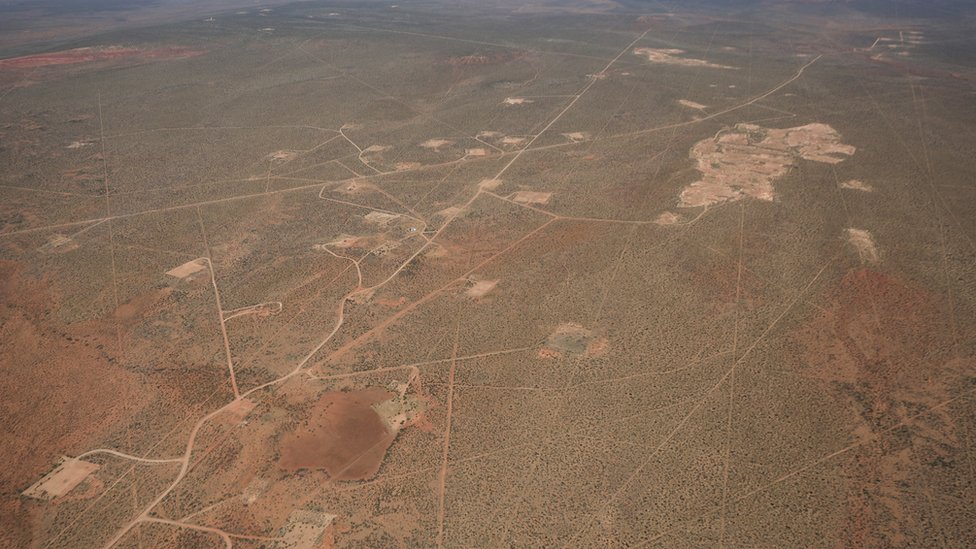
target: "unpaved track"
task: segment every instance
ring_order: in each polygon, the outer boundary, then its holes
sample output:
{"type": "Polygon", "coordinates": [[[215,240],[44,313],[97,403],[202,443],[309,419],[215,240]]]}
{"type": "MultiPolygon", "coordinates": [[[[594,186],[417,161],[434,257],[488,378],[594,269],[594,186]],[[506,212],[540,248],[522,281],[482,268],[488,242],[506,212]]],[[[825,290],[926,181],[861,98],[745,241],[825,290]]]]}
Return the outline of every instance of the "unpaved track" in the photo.
{"type": "Polygon", "coordinates": [[[241,398],[239,389],[236,381],[236,377],[230,345],[226,327],[225,316],[218,286],[209,243],[201,211],[197,206],[196,211],[202,238],[207,256],[204,258],[207,262],[210,275],[211,284],[213,288],[219,323],[232,390],[236,400],[241,398]]]}
{"type": "MultiPolygon", "coordinates": [[[[698,119],[639,130],[573,142],[548,145],[532,148],[528,146],[515,152],[508,152],[476,158],[465,158],[401,170],[393,173],[412,173],[472,162],[491,160],[502,157],[530,152],[544,151],[591,142],[630,138],[666,130],[690,126],[731,113],[756,103],[766,98],[799,79],[806,70],[823,56],[818,56],[803,66],[790,78],[770,90],[747,101],[698,119]]],[[[268,192],[252,193],[136,212],[54,224],[0,233],[0,238],[4,237],[102,222],[112,219],[124,219],[143,215],[173,211],[289,192],[298,192],[321,187],[322,185],[337,186],[357,181],[364,181],[386,174],[357,176],[342,180],[329,181],[292,178],[272,177],[272,179],[284,179],[314,181],[306,185],[274,190],[268,192]]],[[[264,180],[264,177],[241,180],[264,180]]]]}
{"type": "MultiPolygon", "coordinates": [[[[121,528],[104,547],[112,547],[140,522],[160,522],[194,528],[220,535],[227,546],[232,546],[230,535],[220,530],[164,520],[150,515],[153,509],[160,503],[182,482],[191,466],[190,460],[199,431],[208,421],[227,409],[232,402],[203,416],[192,428],[182,457],[164,460],[169,463],[180,463],[180,470],[170,485],[160,493],[132,520],[121,528]]],[[[326,363],[338,357],[369,339],[419,306],[427,302],[480,268],[519,245],[556,221],[563,219],[590,220],[587,218],[569,218],[546,212],[553,217],[497,253],[483,261],[462,276],[437,289],[389,317],[326,357],[326,363]]],[[[358,286],[339,300],[334,328],[288,373],[242,393],[237,389],[232,360],[228,363],[235,399],[245,398],[259,391],[282,383],[300,373],[303,369],[335,335],[344,323],[345,305],[348,300],[363,289],[358,286]]],[[[321,181],[309,185],[250,195],[242,195],[122,215],[112,215],[109,211],[105,217],[5,233],[0,236],[19,234],[56,228],[98,223],[150,213],[177,210],[192,207],[199,208],[204,205],[216,204],[251,197],[281,192],[296,191],[323,186],[321,181]]],[[[817,57],[799,69],[794,76],[767,92],[739,105],[722,110],[697,120],[600,138],[599,140],[629,137],[667,129],[673,129],[691,125],[721,116],[755,103],[778,91],[798,79],[808,67],[821,58],[817,57]]],[[[505,153],[484,158],[495,158],[512,154],[512,159],[496,174],[496,179],[502,175],[526,152],[576,144],[572,143],[543,147],[533,149],[532,144],[547,131],[573,107],[599,79],[594,76],[554,118],[523,147],[514,153],[505,153]]],[[[484,192],[479,190],[453,215],[413,254],[403,262],[389,277],[369,289],[378,289],[392,280],[415,258],[420,254],[462,213],[484,192]]],[[[217,299],[226,353],[230,356],[229,343],[223,323],[224,313],[221,306],[212,264],[208,256],[208,263],[211,267],[211,277],[217,299]]],[[[732,369],[716,385],[705,394],[688,415],[662,444],[666,444],[700,406],[711,392],[725,381],[732,369]]],[[[599,74],[603,74],[622,56],[650,31],[645,31],[620,52],[599,74]]],[[[331,185],[339,185],[352,181],[361,181],[375,176],[366,176],[328,183],[323,189],[331,185]]],[[[771,325],[735,363],[743,359],[772,327],[771,325]]],[[[476,161],[471,158],[437,164],[441,166],[476,161]]],[[[430,169],[435,166],[424,166],[420,168],[401,171],[406,172],[430,169]]],[[[792,304],[774,321],[774,325],[792,308],[792,304]]],[[[617,221],[631,223],[650,223],[619,220],[609,220],[591,219],[595,221],[617,221]]],[[[452,363],[456,362],[457,357],[452,357],[452,363]]],[[[583,528],[589,523],[583,522],[583,528]]],[[[626,482],[617,493],[625,487],[626,482]]],[[[115,451],[104,451],[109,454],[115,451]]],[[[158,460],[147,460],[154,463],[158,460]]]]}
{"type": "Polygon", "coordinates": [[[144,463],[155,464],[176,463],[181,461],[181,458],[155,459],[149,459],[109,449],[93,449],[85,452],[75,457],[75,459],[82,459],[89,456],[101,454],[106,454],[137,462],[144,463]]]}

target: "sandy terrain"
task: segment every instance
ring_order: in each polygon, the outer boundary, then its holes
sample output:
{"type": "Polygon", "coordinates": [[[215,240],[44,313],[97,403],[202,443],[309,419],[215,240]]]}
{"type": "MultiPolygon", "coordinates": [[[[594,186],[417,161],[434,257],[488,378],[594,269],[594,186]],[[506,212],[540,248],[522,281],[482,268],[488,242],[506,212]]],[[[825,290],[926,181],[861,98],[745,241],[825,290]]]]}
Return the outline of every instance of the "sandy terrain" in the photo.
{"type": "Polygon", "coordinates": [[[471,285],[465,291],[465,295],[470,298],[475,299],[481,298],[485,296],[495,289],[499,281],[497,280],[478,280],[476,281],[472,281],[471,285]]]}
{"type": "Polygon", "coordinates": [[[832,128],[824,124],[816,123],[798,127],[783,129],[769,129],[750,124],[738,124],[730,131],[722,132],[714,138],[697,142],[691,152],[703,177],[681,191],[681,207],[705,206],[749,197],[770,201],[775,197],[774,182],[788,172],[798,158],[836,165],[855,152],[855,147],[842,143],[840,135],[832,128]]]}
{"type": "Polygon", "coordinates": [[[546,204],[550,199],[553,193],[536,191],[518,191],[512,195],[512,199],[514,202],[526,204],[546,204]]]}
{"type": "Polygon", "coordinates": [[[26,496],[38,499],[52,499],[60,497],[70,492],[99,468],[99,465],[74,458],[66,458],[56,468],[22,493],[26,496]]]}
{"type": "Polygon", "coordinates": [[[682,57],[686,52],[680,49],[665,49],[643,48],[636,48],[633,52],[634,55],[640,56],[646,58],[651,64],[659,64],[709,68],[720,69],[735,69],[735,67],[712,63],[708,61],[701,59],[682,57]]]}
{"type": "Polygon", "coordinates": [[[503,182],[502,180],[495,178],[491,179],[484,179],[479,182],[478,186],[480,190],[492,191],[498,188],[503,182]]]}
{"type": "Polygon", "coordinates": [[[520,137],[507,136],[500,139],[499,143],[506,146],[521,146],[525,144],[528,140],[528,138],[520,137]]]}
{"type": "Polygon", "coordinates": [[[378,211],[374,211],[365,215],[364,219],[367,223],[383,227],[387,226],[400,218],[399,214],[392,214],[378,211]]]}
{"type": "Polygon", "coordinates": [[[562,135],[571,141],[581,141],[589,139],[590,135],[586,132],[571,132],[567,133],[563,133],[562,135]]]}
{"type": "Polygon", "coordinates": [[[880,257],[873,236],[867,230],[852,228],[847,228],[846,233],[847,239],[850,244],[856,251],[862,260],[869,263],[873,263],[878,261],[880,257]]]}
{"type": "Polygon", "coordinates": [[[67,235],[57,234],[51,236],[48,241],[40,250],[53,253],[60,253],[72,251],[78,248],[79,244],[67,235]]]}
{"type": "Polygon", "coordinates": [[[184,279],[190,278],[208,269],[206,260],[197,259],[185,263],[166,271],[166,275],[174,277],[184,279]]]}
{"type": "Polygon", "coordinates": [[[247,399],[241,399],[233,402],[225,409],[225,419],[229,424],[234,425],[238,424],[244,420],[251,411],[256,407],[256,403],[247,399]]]}
{"type": "Polygon", "coordinates": [[[855,179],[851,179],[843,182],[839,185],[844,189],[856,190],[866,192],[873,192],[874,190],[873,186],[860,180],[855,179]]]}
{"type": "Polygon", "coordinates": [[[699,110],[703,110],[707,109],[707,106],[690,100],[681,99],[677,101],[681,105],[692,109],[699,110]]]}
{"type": "Polygon", "coordinates": [[[420,144],[421,147],[433,150],[438,150],[442,148],[453,144],[453,141],[442,139],[430,139],[420,144]]]}
{"type": "Polygon", "coordinates": [[[591,331],[576,323],[562,323],[547,337],[545,347],[551,350],[564,353],[577,354],[581,354],[587,352],[593,342],[596,341],[596,337],[591,331]]]}
{"type": "Polygon", "coordinates": [[[170,4],[0,4],[0,240],[0,546],[48,549],[538,547],[970,547],[976,536],[973,436],[976,431],[975,197],[970,5],[866,2],[631,4],[590,0],[475,3],[226,5],[204,0],[176,11],[170,4]]]}

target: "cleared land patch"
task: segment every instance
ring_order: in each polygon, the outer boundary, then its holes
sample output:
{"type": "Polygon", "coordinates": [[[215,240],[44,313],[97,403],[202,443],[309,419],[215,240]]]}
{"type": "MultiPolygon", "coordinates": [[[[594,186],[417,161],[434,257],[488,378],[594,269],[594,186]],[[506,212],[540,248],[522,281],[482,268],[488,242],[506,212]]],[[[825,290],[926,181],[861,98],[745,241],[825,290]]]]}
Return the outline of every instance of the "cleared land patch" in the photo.
{"type": "Polygon", "coordinates": [[[867,230],[852,228],[848,228],[845,232],[849,243],[863,260],[869,262],[877,262],[880,257],[872,234],[867,230]]]}
{"type": "Polygon", "coordinates": [[[481,190],[486,190],[490,191],[495,189],[501,185],[503,181],[499,179],[484,179],[479,183],[478,188],[481,190]]]}
{"type": "Polygon", "coordinates": [[[296,510],[290,514],[287,521],[278,533],[277,538],[271,546],[274,549],[310,549],[320,547],[332,547],[331,536],[327,536],[328,532],[337,516],[332,514],[322,512],[306,510],[296,510]]]}
{"type": "Polygon", "coordinates": [[[435,150],[439,150],[444,147],[452,145],[454,142],[449,140],[443,139],[430,139],[420,144],[421,147],[428,149],[435,150]]]}
{"type": "Polygon", "coordinates": [[[770,201],[775,197],[773,184],[776,179],[785,175],[798,158],[836,165],[855,153],[856,147],[842,143],[840,135],[831,126],[815,123],[797,127],[782,129],[768,129],[752,124],[738,124],[730,130],[695,144],[690,153],[702,175],[701,179],[687,186],[680,194],[680,207],[705,206],[750,197],[770,201]]]}
{"type": "Polygon", "coordinates": [[[540,351],[540,356],[545,357],[557,356],[563,353],[574,355],[584,355],[591,356],[601,354],[606,351],[608,344],[605,338],[599,337],[591,331],[576,323],[567,322],[559,325],[547,338],[544,346],[540,351]]]}
{"type": "Polygon", "coordinates": [[[634,55],[640,56],[645,58],[650,62],[656,64],[661,64],[722,69],[735,69],[736,67],[712,63],[706,60],[700,59],[681,57],[677,57],[686,53],[683,49],[665,49],[645,48],[637,48],[633,51],[634,55]]]}
{"type": "Polygon", "coordinates": [[[403,428],[418,422],[426,408],[426,402],[407,394],[408,385],[404,384],[394,384],[391,388],[398,393],[397,397],[374,404],[372,408],[386,425],[387,431],[395,436],[403,428]]]}
{"type": "Polygon", "coordinates": [[[61,253],[71,251],[76,249],[80,246],[75,240],[65,235],[59,234],[55,234],[48,239],[48,243],[41,247],[41,251],[49,253],[61,253]]]}
{"type": "Polygon", "coordinates": [[[855,179],[844,181],[844,182],[840,184],[841,188],[845,189],[862,191],[865,192],[873,192],[874,188],[869,184],[859,180],[855,179]]]}
{"type": "Polygon", "coordinates": [[[462,212],[462,208],[458,206],[451,206],[439,211],[435,215],[442,218],[446,219],[450,219],[458,215],[462,212]]]}
{"type": "Polygon", "coordinates": [[[512,196],[512,200],[515,202],[525,204],[546,204],[550,199],[553,194],[549,192],[527,191],[517,191],[512,196]]]}
{"type": "Polygon", "coordinates": [[[499,281],[497,280],[473,280],[470,286],[464,292],[466,296],[473,299],[477,299],[483,297],[493,290],[497,285],[499,281]]]}
{"type": "Polygon", "coordinates": [[[205,259],[196,259],[180,265],[166,272],[167,275],[182,279],[192,279],[194,276],[202,271],[207,269],[207,264],[205,259]]]}
{"type": "Polygon", "coordinates": [[[569,132],[560,134],[573,142],[579,142],[584,140],[589,139],[590,135],[588,132],[569,132]]]}
{"type": "Polygon", "coordinates": [[[343,234],[341,234],[333,240],[327,243],[313,245],[313,249],[327,251],[330,246],[345,249],[349,248],[360,247],[365,239],[363,237],[343,234]]]}
{"type": "Polygon", "coordinates": [[[703,110],[707,108],[707,106],[696,102],[684,99],[681,99],[677,101],[680,105],[693,109],[699,110],[703,110]]]}
{"type": "Polygon", "coordinates": [[[383,212],[375,211],[364,216],[364,220],[369,223],[381,226],[386,226],[397,220],[400,216],[396,214],[391,214],[383,212]]]}
{"type": "Polygon", "coordinates": [[[62,458],[61,463],[36,483],[24,491],[23,495],[37,499],[48,500],[63,496],[75,488],[90,475],[99,469],[100,465],[73,458],[62,458]]]}
{"type": "Polygon", "coordinates": [[[225,410],[226,414],[223,415],[222,420],[229,424],[234,425],[241,423],[248,414],[256,407],[256,403],[246,398],[233,401],[225,410]]]}
{"type": "Polygon", "coordinates": [[[676,224],[680,222],[682,218],[678,215],[672,212],[664,212],[655,218],[654,223],[661,225],[672,225],[676,224]]]}
{"type": "Polygon", "coordinates": [[[402,427],[409,425],[418,419],[424,408],[423,403],[405,394],[405,386],[400,395],[382,387],[370,387],[353,391],[331,391],[323,393],[313,406],[309,421],[282,438],[279,468],[291,472],[303,469],[323,469],[335,480],[365,480],[375,476],[389,447],[402,427]]]}

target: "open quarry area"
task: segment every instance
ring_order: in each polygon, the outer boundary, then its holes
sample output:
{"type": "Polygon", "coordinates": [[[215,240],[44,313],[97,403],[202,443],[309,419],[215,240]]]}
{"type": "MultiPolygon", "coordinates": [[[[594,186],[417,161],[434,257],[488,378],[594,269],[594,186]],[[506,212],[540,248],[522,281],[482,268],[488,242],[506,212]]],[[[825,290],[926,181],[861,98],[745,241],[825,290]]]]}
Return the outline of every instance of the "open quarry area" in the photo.
{"type": "Polygon", "coordinates": [[[772,1],[500,0],[496,2],[183,2],[102,2],[83,17],[54,3],[0,3],[0,548],[79,549],[239,548],[246,549],[557,547],[561,548],[976,547],[976,98],[976,6],[949,0],[772,1]]]}

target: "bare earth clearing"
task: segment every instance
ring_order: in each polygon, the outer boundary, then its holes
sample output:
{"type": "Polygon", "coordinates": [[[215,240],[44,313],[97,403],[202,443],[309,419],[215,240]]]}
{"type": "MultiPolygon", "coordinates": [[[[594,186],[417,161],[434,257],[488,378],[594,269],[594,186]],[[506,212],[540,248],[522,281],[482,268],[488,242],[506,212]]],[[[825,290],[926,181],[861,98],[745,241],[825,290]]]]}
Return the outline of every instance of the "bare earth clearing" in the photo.
{"type": "Polygon", "coordinates": [[[706,60],[686,57],[682,57],[687,53],[683,50],[675,49],[636,48],[633,53],[636,55],[645,57],[649,62],[654,64],[675,65],[691,67],[700,67],[718,69],[735,69],[735,67],[712,63],[706,60]]]}
{"type": "Polygon", "coordinates": [[[842,143],[840,135],[832,128],[824,124],[813,124],[780,130],[763,128],[753,124],[737,124],[732,130],[696,143],[691,152],[703,177],[681,192],[681,207],[705,206],[750,197],[769,201],[774,199],[774,181],[786,174],[798,158],[832,164],[842,162],[844,158],[854,154],[856,148],[842,143]]]}

